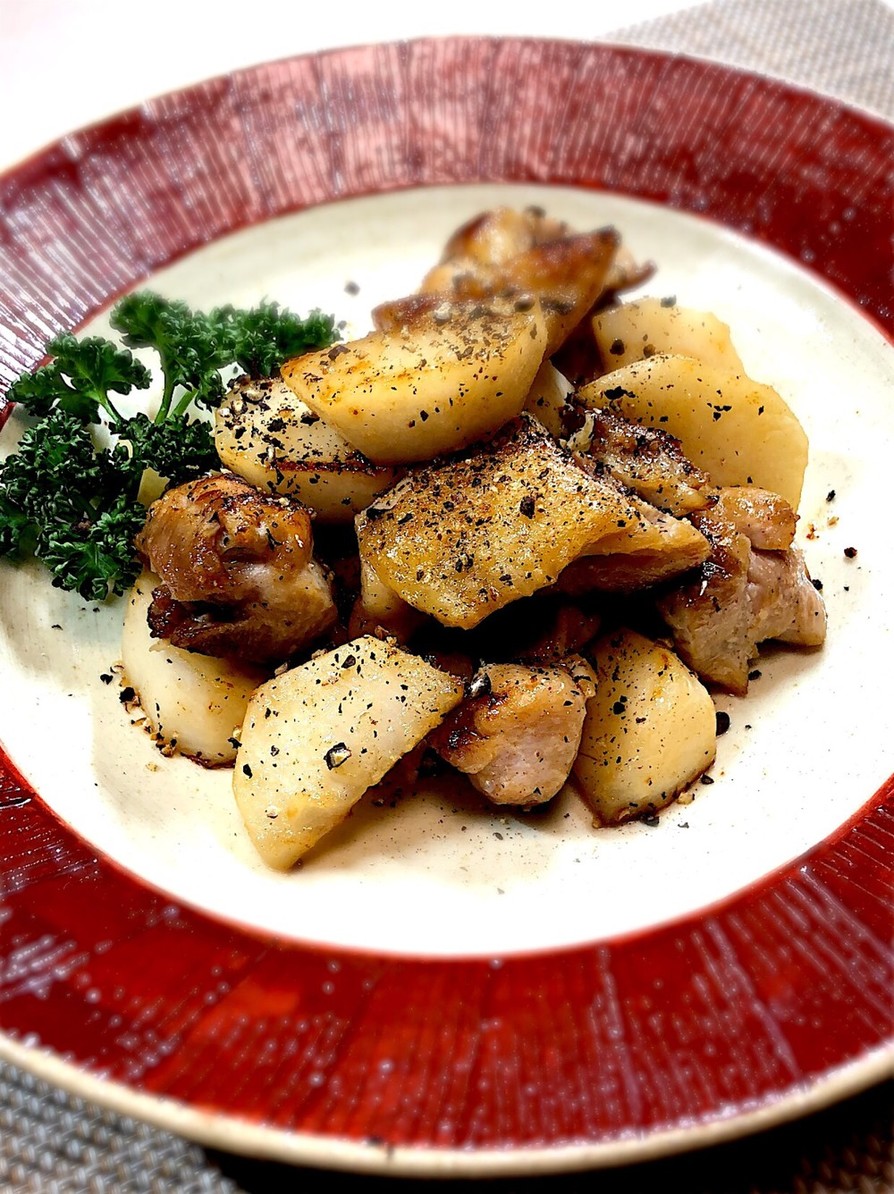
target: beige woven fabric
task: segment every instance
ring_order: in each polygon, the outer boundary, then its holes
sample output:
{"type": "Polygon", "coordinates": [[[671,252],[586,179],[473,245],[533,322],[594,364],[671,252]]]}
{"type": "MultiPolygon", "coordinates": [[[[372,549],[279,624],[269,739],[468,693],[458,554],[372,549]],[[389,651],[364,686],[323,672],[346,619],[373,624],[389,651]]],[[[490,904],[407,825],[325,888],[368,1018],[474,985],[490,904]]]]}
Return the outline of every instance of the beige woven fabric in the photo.
{"type": "Polygon", "coordinates": [[[877,0],[715,0],[681,12],[620,31],[610,39],[615,42],[703,57],[779,77],[867,109],[890,120],[894,118],[894,10],[877,0]]]}

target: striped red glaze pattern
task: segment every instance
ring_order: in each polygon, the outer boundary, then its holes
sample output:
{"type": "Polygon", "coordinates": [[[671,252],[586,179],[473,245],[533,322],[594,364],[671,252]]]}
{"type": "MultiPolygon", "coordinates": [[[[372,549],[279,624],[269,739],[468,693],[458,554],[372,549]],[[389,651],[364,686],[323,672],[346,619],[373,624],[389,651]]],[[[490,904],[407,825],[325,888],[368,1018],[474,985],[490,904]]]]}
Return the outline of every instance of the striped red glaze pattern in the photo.
{"type": "MultiPolygon", "coordinates": [[[[129,1087],[291,1132],[429,1148],[495,1148],[588,1146],[703,1123],[768,1106],[891,1043],[894,781],[886,783],[855,820],[805,858],[712,910],[632,937],[499,961],[395,959],[271,940],[168,901],[93,852],[59,821],[0,754],[0,1028],[129,1087]]],[[[390,189],[470,181],[536,181],[624,192],[704,215],[781,250],[823,276],[890,333],[893,329],[890,228],[894,129],[817,96],[719,66],[619,48],[558,42],[452,39],[340,51],[267,65],[187,90],[65,139],[0,180],[0,384],[37,362],[49,334],[73,327],[163,264],[235,229],[313,204],[390,189]]]]}

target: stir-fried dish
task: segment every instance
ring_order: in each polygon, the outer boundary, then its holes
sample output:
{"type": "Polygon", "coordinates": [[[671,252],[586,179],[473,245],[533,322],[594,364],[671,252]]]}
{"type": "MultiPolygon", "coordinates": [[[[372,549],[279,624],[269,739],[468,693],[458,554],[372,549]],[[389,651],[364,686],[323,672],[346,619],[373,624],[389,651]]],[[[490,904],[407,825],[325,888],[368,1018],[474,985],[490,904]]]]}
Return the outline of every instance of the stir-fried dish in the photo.
{"type": "Polygon", "coordinates": [[[288,869],[311,849],[399,764],[406,773],[433,762],[460,773],[491,803],[531,809],[570,787],[588,804],[600,826],[652,818],[712,766],[718,726],[710,688],[745,695],[759,645],[768,640],[815,648],[825,639],[825,608],[794,540],[807,452],[805,432],[778,392],[748,377],[724,323],[665,299],[621,299],[650,276],[609,227],[580,235],[538,210],[499,209],[479,216],[454,234],[417,292],[377,307],[368,336],[294,352],[276,372],[236,377],[216,410],[213,433],[218,466],[175,484],[152,504],[134,539],[143,569],[127,598],[122,671],[158,744],[210,766],[232,766],[235,798],[251,838],[269,865],[288,869]]]}

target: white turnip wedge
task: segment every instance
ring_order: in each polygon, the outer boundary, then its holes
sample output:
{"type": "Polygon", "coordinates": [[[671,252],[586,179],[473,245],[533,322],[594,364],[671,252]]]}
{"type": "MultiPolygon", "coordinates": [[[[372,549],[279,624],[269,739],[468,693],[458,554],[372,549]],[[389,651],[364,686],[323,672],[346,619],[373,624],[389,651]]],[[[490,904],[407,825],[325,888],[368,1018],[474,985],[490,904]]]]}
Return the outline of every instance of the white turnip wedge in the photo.
{"type": "Polygon", "coordinates": [[[741,372],[709,365],[685,356],[656,355],[613,371],[578,391],[576,397],[583,405],[606,408],[649,427],[661,428],[680,440],[684,455],[720,486],[754,484],[784,497],[796,511],[800,500],[808,452],[807,436],[794,413],[773,387],[753,381],[741,372]]]}
{"type": "Polygon", "coordinates": [[[712,313],[683,308],[664,299],[646,297],[604,309],[594,317],[592,323],[594,334],[606,369],[616,369],[658,354],[671,354],[694,358],[706,364],[741,374],[745,372],[742,362],[732,343],[729,326],[712,313]]]}
{"type": "Polygon", "coordinates": [[[580,748],[573,770],[576,786],[602,825],[611,825],[658,812],[711,766],[716,752],[716,714],[710,694],[688,667],[667,647],[631,630],[623,629],[601,638],[587,654],[597,671],[596,692],[588,701],[580,748]]]}
{"type": "Polygon", "coordinates": [[[436,726],[463,697],[462,682],[402,649],[395,643],[366,635],[325,653],[262,684],[250,701],[242,731],[233,780],[235,798],[250,837],[264,861],[276,869],[287,869],[346,817],[353,805],[436,726]]]}
{"type": "Polygon", "coordinates": [[[521,310],[495,310],[480,304],[445,304],[444,321],[423,319],[400,331],[374,332],[362,339],[290,360],[282,367],[282,376],[294,393],[365,456],[381,465],[425,460],[463,447],[494,432],[521,411],[543,358],[546,336],[540,305],[534,301],[521,310]]]}
{"type": "Polygon", "coordinates": [[[279,377],[254,381],[245,379],[232,389],[215,414],[215,446],[222,464],[261,490],[295,497],[313,510],[322,522],[350,522],[355,514],[396,481],[398,474],[394,468],[376,465],[351,446],[341,434],[308,408],[279,377]]]}
{"type": "Polygon", "coordinates": [[[122,683],[133,688],[153,738],[165,754],[183,754],[206,766],[223,766],[232,763],[236,753],[235,734],[244,717],[251,695],[264,676],[260,670],[237,662],[177,648],[165,640],[151,637],[147,616],[153,590],[162,582],[153,574],[144,570],[127,596],[122,641],[122,683]]]}

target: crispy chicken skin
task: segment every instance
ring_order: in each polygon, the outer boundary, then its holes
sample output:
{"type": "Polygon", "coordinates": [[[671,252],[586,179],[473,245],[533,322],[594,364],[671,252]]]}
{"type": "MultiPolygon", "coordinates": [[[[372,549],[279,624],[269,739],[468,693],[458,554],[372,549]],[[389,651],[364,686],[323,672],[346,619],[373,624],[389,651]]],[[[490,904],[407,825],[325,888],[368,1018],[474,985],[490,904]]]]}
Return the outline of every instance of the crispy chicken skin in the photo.
{"type": "Polygon", "coordinates": [[[797,514],[788,502],[779,495],[751,484],[732,487],[724,487],[713,491],[713,502],[715,516],[732,524],[736,531],[747,536],[753,548],[761,550],[782,551],[791,547],[796,530],[797,514]]]}
{"type": "Polygon", "coordinates": [[[690,517],[712,544],[711,556],[690,579],[660,599],[658,607],[671,629],[679,654],[703,679],[742,695],[747,691],[749,662],[756,656],[758,643],[771,639],[811,647],[820,645],[825,639],[826,617],[822,599],[811,581],[802,554],[790,545],[797,516],[783,499],[750,486],[721,488],[715,505],[690,517]]]}
{"type": "Polygon", "coordinates": [[[540,210],[532,207],[521,213],[500,208],[480,215],[459,229],[448,241],[440,263],[427,274],[419,288],[423,294],[436,294],[443,298],[481,300],[535,297],[540,300],[547,328],[546,357],[557,350],[594,305],[605,289],[620,242],[616,229],[604,228],[582,234],[573,234],[564,223],[546,217],[540,210]]]}
{"type": "MultiPolygon", "coordinates": [[[[358,516],[356,526],[362,559],[375,570],[383,584],[416,608],[435,617],[442,625],[471,629],[498,610],[554,584],[575,559],[592,556],[647,555],[662,578],[682,572],[709,557],[710,543],[690,522],[667,515],[633,495],[606,472],[587,471],[535,419],[524,413],[486,444],[459,456],[411,470],[396,486],[358,516]]],[[[591,584],[571,591],[579,594],[595,587],[591,584]]]]}
{"type": "Polygon", "coordinates": [[[447,241],[441,259],[441,263],[464,259],[486,265],[498,265],[507,263],[520,254],[540,245],[558,240],[570,234],[567,223],[546,215],[542,208],[530,206],[522,210],[499,208],[478,215],[456,230],[447,241]]]}
{"type": "Polygon", "coordinates": [[[539,667],[516,664],[489,665],[476,674],[469,697],[432,735],[430,743],[442,758],[468,776],[474,786],[495,804],[532,806],[546,802],[558,792],[567,779],[578,750],[585,716],[587,697],[593,693],[593,671],[585,661],[570,658],[567,667],[539,667]]]}
{"type": "Polygon", "coordinates": [[[679,440],[661,429],[648,427],[609,410],[587,411],[582,426],[571,439],[570,446],[584,465],[608,473],[643,499],[660,509],[675,516],[684,516],[715,502],[709,477],[685,457],[679,440]]]}
{"type": "Polygon", "coordinates": [[[563,570],[555,587],[562,593],[577,597],[596,592],[613,593],[635,593],[666,582],[699,566],[710,556],[711,547],[704,535],[688,537],[679,534],[680,521],[657,510],[651,524],[663,537],[665,545],[622,553],[595,554],[580,557],[563,570]]]}
{"type": "Polygon", "coordinates": [[[153,505],[135,544],[149,566],[164,582],[154,592],[148,618],[153,636],[168,639],[174,646],[216,656],[229,656],[262,663],[280,661],[321,635],[335,621],[336,613],[327,578],[312,556],[313,542],[310,513],[305,507],[288,499],[263,495],[250,484],[231,474],[217,474],[171,489],[153,505]]]}

